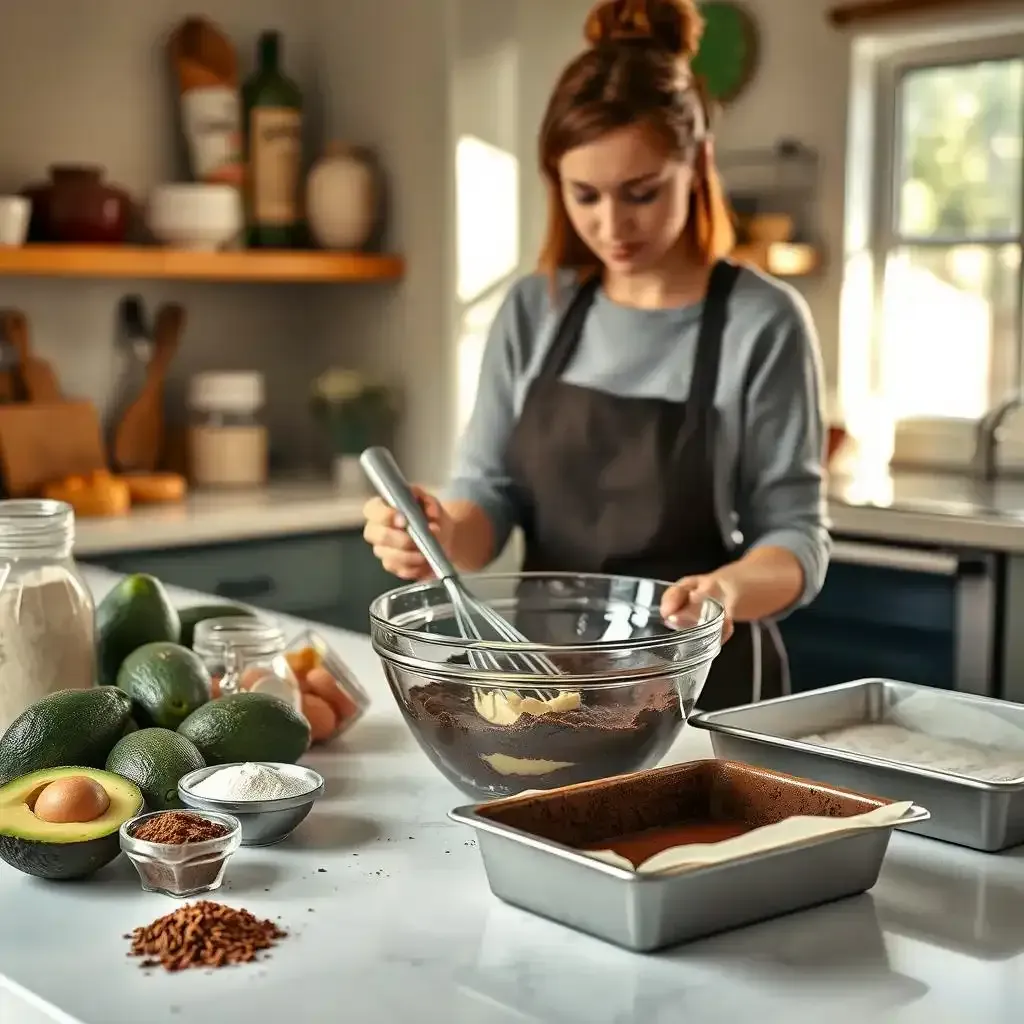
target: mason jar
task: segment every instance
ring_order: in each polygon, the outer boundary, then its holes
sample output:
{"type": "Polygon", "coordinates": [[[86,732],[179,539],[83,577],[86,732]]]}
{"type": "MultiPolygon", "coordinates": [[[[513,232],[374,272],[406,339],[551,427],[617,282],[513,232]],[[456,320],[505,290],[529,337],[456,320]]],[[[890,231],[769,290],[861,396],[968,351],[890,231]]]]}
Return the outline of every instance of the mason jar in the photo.
{"type": "Polygon", "coordinates": [[[89,589],[72,556],[76,521],[70,504],[52,500],[16,499],[0,501],[0,735],[31,704],[57,690],[90,688],[96,679],[95,605],[89,589]]]}
{"type": "Polygon", "coordinates": [[[196,625],[192,648],[203,661],[211,675],[214,697],[222,697],[244,691],[265,693],[283,699],[301,713],[301,690],[287,659],[285,636],[279,627],[253,617],[228,616],[201,621],[196,625]]]}

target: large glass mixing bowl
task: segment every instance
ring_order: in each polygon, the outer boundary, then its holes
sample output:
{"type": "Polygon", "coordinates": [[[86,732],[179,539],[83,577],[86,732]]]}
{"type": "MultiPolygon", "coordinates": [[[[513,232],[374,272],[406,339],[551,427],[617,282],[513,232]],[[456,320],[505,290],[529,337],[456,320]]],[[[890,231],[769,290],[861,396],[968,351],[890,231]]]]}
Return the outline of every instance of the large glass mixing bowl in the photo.
{"type": "MultiPolygon", "coordinates": [[[[487,603],[530,640],[529,644],[468,640],[460,636],[448,591],[436,580],[403,586],[376,599],[370,607],[371,639],[394,695],[415,738],[436,767],[469,797],[486,799],[606,777],[652,767],[663,757],[688,719],[720,648],[724,615],[721,605],[711,600],[689,611],[682,627],[668,625],[657,611],[668,583],[629,577],[591,574],[527,573],[464,576],[464,585],[477,600],[487,603]],[[556,678],[536,669],[536,656],[542,656],[561,673],[556,678]]],[[[494,636],[482,622],[478,623],[485,637],[494,636]]]]}

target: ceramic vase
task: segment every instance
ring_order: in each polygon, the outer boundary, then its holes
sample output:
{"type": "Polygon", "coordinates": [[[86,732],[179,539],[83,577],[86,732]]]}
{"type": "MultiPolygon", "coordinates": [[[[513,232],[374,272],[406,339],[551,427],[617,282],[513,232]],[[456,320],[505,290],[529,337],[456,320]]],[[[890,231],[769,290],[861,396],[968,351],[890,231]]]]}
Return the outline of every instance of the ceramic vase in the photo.
{"type": "Polygon", "coordinates": [[[367,246],[376,225],[380,198],[379,176],[374,162],[368,151],[332,142],[321,158],[313,165],[307,180],[306,213],[309,230],[316,243],[325,249],[357,250],[367,246]]]}

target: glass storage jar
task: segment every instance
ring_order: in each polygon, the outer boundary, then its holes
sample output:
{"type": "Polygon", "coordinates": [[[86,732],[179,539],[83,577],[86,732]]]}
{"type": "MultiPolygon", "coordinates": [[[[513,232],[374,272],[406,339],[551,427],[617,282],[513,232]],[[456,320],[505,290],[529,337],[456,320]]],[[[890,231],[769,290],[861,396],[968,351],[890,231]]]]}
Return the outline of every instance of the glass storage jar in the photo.
{"type": "Polygon", "coordinates": [[[0,501],[0,735],[30,704],[56,690],[90,688],[96,680],[95,607],[92,595],[72,556],[75,528],[74,510],[66,503],[52,500],[16,499],[0,501]]]}
{"type": "Polygon", "coordinates": [[[194,484],[211,487],[256,486],[267,482],[268,431],[260,419],[264,403],[264,377],[259,372],[203,372],[192,377],[189,390],[190,424],[188,435],[190,474],[194,484]]]}
{"type": "Polygon", "coordinates": [[[251,617],[228,616],[204,620],[195,626],[193,648],[205,664],[211,675],[214,697],[221,697],[242,691],[263,692],[283,699],[301,713],[301,694],[299,685],[286,656],[286,642],[283,632],[275,625],[251,617]]]}

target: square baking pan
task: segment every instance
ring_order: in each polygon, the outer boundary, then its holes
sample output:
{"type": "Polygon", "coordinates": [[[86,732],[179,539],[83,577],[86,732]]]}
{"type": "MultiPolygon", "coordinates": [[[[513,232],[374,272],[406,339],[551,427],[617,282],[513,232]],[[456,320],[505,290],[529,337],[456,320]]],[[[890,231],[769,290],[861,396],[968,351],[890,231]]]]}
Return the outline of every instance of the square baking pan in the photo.
{"type": "Polygon", "coordinates": [[[715,756],[790,773],[893,800],[914,800],[928,807],[931,817],[902,826],[906,831],[982,851],[995,852],[1024,843],[1024,779],[1002,782],[993,782],[805,742],[798,738],[858,724],[890,722],[895,707],[912,697],[925,694],[932,703],[948,708],[949,720],[973,710],[990,714],[1024,731],[1024,706],[999,700],[873,677],[715,712],[695,712],[688,725],[709,731],[715,756]]]}
{"type": "MultiPolygon", "coordinates": [[[[772,824],[796,815],[847,817],[867,812],[891,802],[737,763],[708,759],[454,809],[449,817],[475,829],[490,888],[501,900],[634,951],[652,951],[863,892],[876,883],[893,827],[817,837],[793,845],[671,874],[640,874],[587,855],[584,848],[643,830],[700,821],[741,822],[754,827],[772,824]]],[[[913,806],[900,821],[922,820],[929,812],[913,806]]]]}

